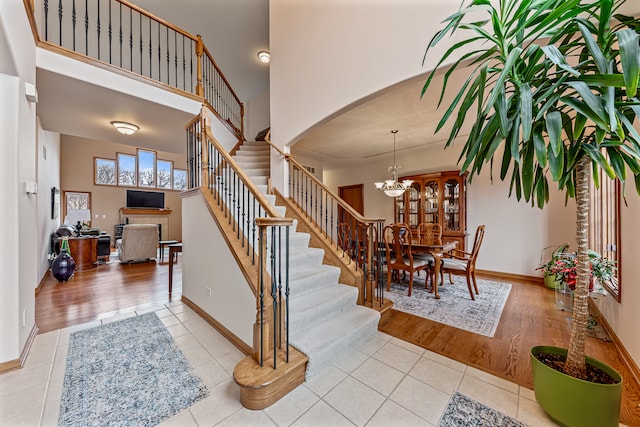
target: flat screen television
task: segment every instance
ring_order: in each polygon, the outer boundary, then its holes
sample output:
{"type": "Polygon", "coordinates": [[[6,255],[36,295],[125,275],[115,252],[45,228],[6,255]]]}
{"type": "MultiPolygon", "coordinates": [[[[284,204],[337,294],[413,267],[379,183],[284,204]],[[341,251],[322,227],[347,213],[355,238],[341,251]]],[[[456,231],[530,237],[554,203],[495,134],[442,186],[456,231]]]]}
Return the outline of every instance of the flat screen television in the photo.
{"type": "Polygon", "coordinates": [[[126,208],[164,209],[164,192],[139,191],[137,190],[127,190],[126,208]]]}

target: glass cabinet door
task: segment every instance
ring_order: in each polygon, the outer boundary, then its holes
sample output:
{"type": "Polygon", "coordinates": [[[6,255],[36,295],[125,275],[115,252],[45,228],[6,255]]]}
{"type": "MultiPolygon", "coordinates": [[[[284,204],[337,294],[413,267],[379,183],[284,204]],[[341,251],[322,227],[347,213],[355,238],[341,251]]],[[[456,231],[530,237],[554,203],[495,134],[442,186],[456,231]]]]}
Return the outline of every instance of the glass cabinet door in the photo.
{"type": "Polygon", "coordinates": [[[446,230],[459,231],[461,228],[460,213],[460,181],[456,179],[448,179],[444,185],[444,201],[443,199],[444,216],[443,229],[446,230]]]}
{"type": "Polygon", "coordinates": [[[424,212],[424,222],[429,223],[439,223],[439,218],[438,211],[439,207],[438,198],[439,197],[438,190],[438,181],[434,180],[430,180],[425,182],[425,194],[423,210],[424,212]]]}
{"type": "Polygon", "coordinates": [[[395,200],[396,214],[395,222],[398,223],[404,223],[405,221],[405,201],[404,194],[403,196],[397,197],[393,200],[395,200]]]}
{"type": "Polygon", "coordinates": [[[420,209],[421,202],[420,198],[421,194],[421,184],[418,182],[414,182],[411,186],[407,192],[408,194],[408,214],[407,223],[411,229],[416,229],[419,224],[421,220],[420,209]]]}

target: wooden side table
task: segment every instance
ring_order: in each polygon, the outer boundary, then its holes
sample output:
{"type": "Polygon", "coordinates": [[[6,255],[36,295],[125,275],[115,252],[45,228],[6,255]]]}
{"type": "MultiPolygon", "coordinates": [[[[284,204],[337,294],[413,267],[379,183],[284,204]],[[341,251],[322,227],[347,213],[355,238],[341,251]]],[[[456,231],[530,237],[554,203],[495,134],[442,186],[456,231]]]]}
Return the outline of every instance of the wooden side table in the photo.
{"type": "Polygon", "coordinates": [[[164,247],[168,245],[179,243],[178,240],[161,240],[157,243],[159,243],[160,257],[160,262],[163,262],[164,256],[164,247]]]}
{"type": "Polygon", "coordinates": [[[169,252],[169,273],[168,271],[169,279],[169,294],[173,293],[172,292],[172,277],[174,261],[174,257],[177,253],[182,251],[183,244],[181,243],[168,244],[169,252]]]}

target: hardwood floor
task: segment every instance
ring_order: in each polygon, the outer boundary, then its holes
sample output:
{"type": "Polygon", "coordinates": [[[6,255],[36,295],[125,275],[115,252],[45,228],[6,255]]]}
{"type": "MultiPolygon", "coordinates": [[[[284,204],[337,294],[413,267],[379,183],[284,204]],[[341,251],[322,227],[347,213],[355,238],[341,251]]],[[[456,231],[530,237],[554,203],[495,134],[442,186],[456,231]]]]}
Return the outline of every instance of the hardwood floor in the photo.
{"type": "MultiPolygon", "coordinates": [[[[569,314],[555,309],[554,293],[538,283],[508,280],[513,286],[495,336],[490,338],[461,330],[393,310],[380,324],[380,330],[435,352],[527,387],[532,388],[529,357],[529,350],[533,345],[543,344],[567,346],[570,327],[565,319],[569,314]]],[[[91,321],[114,314],[145,307],[156,306],[181,298],[182,287],[181,274],[181,261],[174,265],[173,296],[168,296],[168,260],[164,262],[123,265],[116,262],[78,273],[67,283],[60,283],[50,274],[36,298],[36,322],[41,333],[91,321]]],[[[640,426],[640,386],[623,363],[613,343],[588,337],[587,346],[588,354],[609,364],[621,372],[625,380],[620,421],[629,426],[640,426]]]]}

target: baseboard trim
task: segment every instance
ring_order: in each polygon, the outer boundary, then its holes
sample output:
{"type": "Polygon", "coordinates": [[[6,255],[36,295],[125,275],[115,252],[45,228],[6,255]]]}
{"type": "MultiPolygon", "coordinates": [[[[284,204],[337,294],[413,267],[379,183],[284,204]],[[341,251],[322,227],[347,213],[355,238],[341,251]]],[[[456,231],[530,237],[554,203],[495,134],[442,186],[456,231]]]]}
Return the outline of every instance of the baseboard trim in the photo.
{"type": "Polygon", "coordinates": [[[620,355],[624,364],[629,368],[636,382],[640,383],[640,369],[634,360],[615,333],[613,329],[606,319],[602,314],[596,304],[589,297],[589,309],[597,318],[601,325],[610,337],[613,343],[620,355]]]}
{"type": "Polygon", "coordinates": [[[243,354],[248,355],[252,353],[252,348],[245,343],[229,330],[196,304],[183,295],[181,298],[182,302],[197,313],[202,318],[240,350],[243,354]]]}
{"type": "Polygon", "coordinates": [[[32,328],[24,346],[21,352],[19,359],[16,359],[0,363],[0,375],[5,373],[11,371],[22,368],[26,362],[29,353],[36,336],[38,332],[38,327],[34,324],[33,328],[32,328]]]}
{"type": "Polygon", "coordinates": [[[50,269],[47,269],[46,273],[43,276],[35,290],[35,295],[37,296],[47,280],[51,271],[50,269]]]}
{"type": "Polygon", "coordinates": [[[506,279],[522,281],[544,283],[543,277],[539,276],[533,276],[502,272],[493,271],[489,270],[483,270],[477,269],[476,271],[478,275],[481,275],[487,277],[499,279],[506,279]]]}

